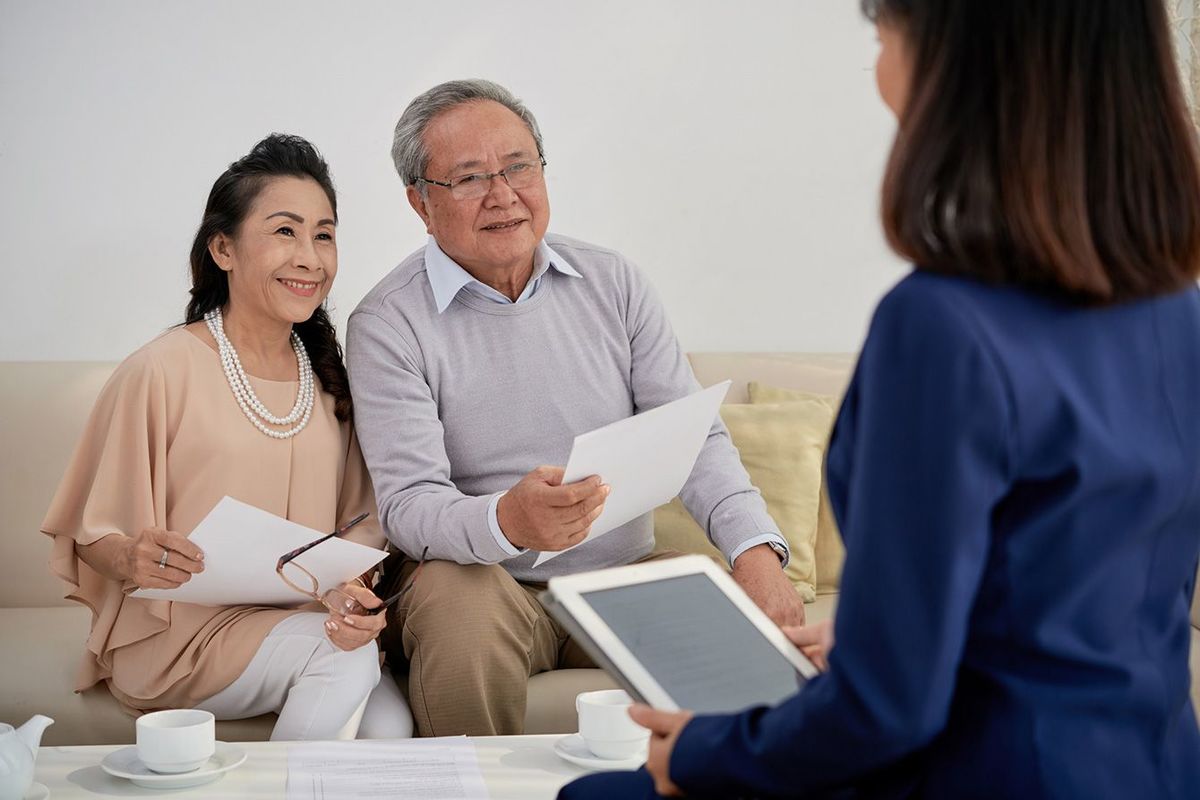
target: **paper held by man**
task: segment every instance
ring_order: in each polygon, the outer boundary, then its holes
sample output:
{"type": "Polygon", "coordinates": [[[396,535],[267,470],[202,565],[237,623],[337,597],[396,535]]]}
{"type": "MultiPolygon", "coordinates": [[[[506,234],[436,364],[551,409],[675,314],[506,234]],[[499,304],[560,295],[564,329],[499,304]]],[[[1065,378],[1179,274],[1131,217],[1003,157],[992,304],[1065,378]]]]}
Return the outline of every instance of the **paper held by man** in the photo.
{"type": "Polygon", "coordinates": [[[602,512],[583,541],[566,550],[540,553],[534,567],[588,542],[673,499],[689,477],[731,383],[727,380],[677,400],[575,437],[573,447],[564,472],[563,483],[575,482],[596,474],[612,488],[602,512]]]}
{"type": "MultiPolygon", "coordinates": [[[[133,597],[178,601],[205,605],[247,605],[296,607],[310,600],[290,587],[276,574],[276,564],[281,556],[321,537],[324,533],[293,522],[226,496],[222,498],[189,535],[189,539],[205,552],[204,571],[193,575],[189,581],[174,589],[137,589],[133,597]]],[[[322,590],[333,588],[365,572],[387,556],[383,551],[335,536],[297,557],[295,561],[316,577],[322,590]]]]}

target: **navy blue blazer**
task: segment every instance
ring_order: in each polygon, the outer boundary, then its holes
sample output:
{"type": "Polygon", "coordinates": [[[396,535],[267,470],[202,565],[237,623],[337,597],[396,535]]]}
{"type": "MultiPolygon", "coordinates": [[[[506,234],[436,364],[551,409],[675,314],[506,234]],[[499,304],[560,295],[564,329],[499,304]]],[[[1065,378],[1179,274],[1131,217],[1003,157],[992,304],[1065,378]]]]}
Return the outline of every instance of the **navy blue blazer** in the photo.
{"type": "Polygon", "coordinates": [[[1189,612],[1200,550],[1200,295],[1194,287],[1166,296],[1104,308],[1083,308],[1030,292],[916,272],[897,285],[879,306],[838,419],[827,459],[827,485],[847,550],[829,671],[775,708],[695,718],[677,741],[671,764],[672,779],[692,795],[806,796],[853,785],[869,795],[907,794],[935,798],[1200,798],[1200,735],[1189,696],[1189,612]]]}

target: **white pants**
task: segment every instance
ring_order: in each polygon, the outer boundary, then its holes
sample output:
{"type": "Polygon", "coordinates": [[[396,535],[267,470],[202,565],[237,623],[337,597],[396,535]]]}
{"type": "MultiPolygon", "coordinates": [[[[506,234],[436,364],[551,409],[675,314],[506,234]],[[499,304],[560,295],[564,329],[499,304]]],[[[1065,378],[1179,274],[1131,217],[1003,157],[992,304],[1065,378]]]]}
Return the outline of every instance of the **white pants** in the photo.
{"type": "Polygon", "coordinates": [[[328,614],[305,611],[285,618],[272,629],[242,674],[226,688],[196,706],[211,712],[219,719],[241,719],[275,711],[279,717],[271,736],[272,741],[354,739],[368,702],[379,707],[372,709],[371,717],[373,738],[399,738],[411,736],[412,724],[409,709],[390,678],[380,682],[379,651],[375,641],[350,652],[340,650],[325,636],[324,624],[328,614]],[[381,691],[374,692],[381,683],[392,684],[381,691]]]}

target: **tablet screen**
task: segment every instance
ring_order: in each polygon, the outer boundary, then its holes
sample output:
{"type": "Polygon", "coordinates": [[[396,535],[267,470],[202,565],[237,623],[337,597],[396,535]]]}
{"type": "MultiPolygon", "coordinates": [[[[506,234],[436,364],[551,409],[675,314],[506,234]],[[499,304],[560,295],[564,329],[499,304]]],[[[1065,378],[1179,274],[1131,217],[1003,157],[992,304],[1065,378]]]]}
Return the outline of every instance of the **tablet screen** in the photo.
{"type": "Polygon", "coordinates": [[[796,692],[806,680],[706,575],[693,574],[621,587],[580,593],[588,604],[680,707],[702,713],[731,713],[756,705],[773,705],[796,692]]]}

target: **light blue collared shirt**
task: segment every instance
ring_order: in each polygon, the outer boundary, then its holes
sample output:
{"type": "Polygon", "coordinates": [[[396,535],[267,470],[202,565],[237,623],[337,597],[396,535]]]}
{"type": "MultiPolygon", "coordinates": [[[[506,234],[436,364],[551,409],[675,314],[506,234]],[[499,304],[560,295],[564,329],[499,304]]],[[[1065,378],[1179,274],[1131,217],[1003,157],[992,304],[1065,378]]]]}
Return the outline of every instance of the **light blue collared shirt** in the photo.
{"type": "Polygon", "coordinates": [[[438,313],[443,313],[460,291],[465,290],[483,299],[502,304],[520,303],[535,295],[547,270],[553,268],[561,274],[582,279],[581,274],[542,240],[534,251],[533,271],[530,278],[519,297],[514,301],[494,288],[479,281],[448,256],[431,236],[428,241],[424,256],[426,272],[434,297],[438,313]]]}
{"type": "MultiPolygon", "coordinates": [[[[524,289],[515,301],[492,287],[478,280],[452,259],[441,249],[434,238],[430,235],[424,254],[425,267],[437,310],[440,315],[461,291],[467,291],[480,298],[501,304],[511,304],[525,302],[536,294],[547,271],[552,268],[563,275],[582,279],[582,275],[544,241],[540,241],[534,252],[533,272],[524,289]]],[[[488,523],[490,532],[501,549],[514,558],[527,550],[515,547],[504,534],[498,520],[498,501],[507,492],[501,491],[491,497],[488,507],[488,523]]],[[[791,556],[786,542],[779,534],[767,532],[743,542],[730,556],[731,566],[743,552],[760,544],[770,544],[780,556],[784,567],[791,556]]]]}

